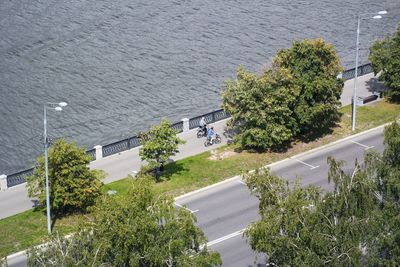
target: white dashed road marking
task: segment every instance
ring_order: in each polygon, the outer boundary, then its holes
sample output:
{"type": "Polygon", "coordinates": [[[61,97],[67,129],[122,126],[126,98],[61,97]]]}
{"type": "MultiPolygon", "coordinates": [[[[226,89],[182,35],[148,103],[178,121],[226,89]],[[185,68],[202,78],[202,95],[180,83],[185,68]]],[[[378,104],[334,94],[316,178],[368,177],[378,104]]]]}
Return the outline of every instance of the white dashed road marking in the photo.
{"type": "Polygon", "coordinates": [[[367,146],[358,142],[354,141],[350,141],[353,143],[361,146],[365,148],[365,150],[367,150],[375,147],[373,146],[367,146]]]}
{"type": "Polygon", "coordinates": [[[244,185],[246,185],[246,183],[244,181],[240,180],[238,180],[238,182],[244,185]]]}
{"type": "Polygon", "coordinates": [[[310,171],[311,170],[315,169],[319,167],[319,164],[318,166],[314,166],[298,159],[292,158],[290,159],[292,159],[309,167],[310,167],[310,171]]]}
{"type": "Polygon", "coordinates": [[[183,206],[180,204],[176,202],[175,201],[175,205],[181,208],[183,208],[192,213],[195,213],[199,211],[198,209],[196,210],[192,210],[188,208],[183,206]]]}
{"type": "Polygon", "coordinates": [[[219,238],[215,240],[208,242],[207,245],[209,247],[213,245],[217,244],[224,241],[237,236],[242,234],[247,228],[245,228],[241,230],[235,232],[219,238]]]}

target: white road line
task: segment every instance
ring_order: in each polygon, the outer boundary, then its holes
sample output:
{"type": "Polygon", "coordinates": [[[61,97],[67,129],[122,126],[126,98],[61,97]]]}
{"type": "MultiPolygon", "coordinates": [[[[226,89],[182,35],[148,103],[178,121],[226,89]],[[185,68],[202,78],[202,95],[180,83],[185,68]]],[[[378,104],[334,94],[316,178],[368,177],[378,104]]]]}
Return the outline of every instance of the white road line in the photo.
{"type": "Polygon", "coordinates": [[[238,182],[244,185],[246,185],[246,183],[244,181],[240,180],[238,180],[238,182]]]}
{"type": "Polygon", "coordinates": [[[176,202],[175,201],[175,205],[181,208],[185,209],[190,212],[193,213],[195,213],[199,211],[198,209],[196,210],[192,210],[188,208],[183,206],[180,204],[176,202]]]}
{"type": "Polygon", "coordinates": [[[318,166],[314,166],[300,160],[299,159],[291,158],[292,159],[309,167],[310,167],[310,171],[311,170],[315,169],[319,167],[319,164],[318,166]]]}
{"type": "Polygon", "coordinates": [[[209,247],[211,246],[219,243],[232,238],[242,234],[247,228],[245,228],[243,229],[230,234],[224,236],[212,241],[208,242],[207,245],[209,247]]]}
{"type": "Polygon", "coordinates": [[[352,140],[351,142],[361,146],[365,148],[365,150],[367,150],[375,147],[373,146],[367,146],[358,142],[352,140]]]}

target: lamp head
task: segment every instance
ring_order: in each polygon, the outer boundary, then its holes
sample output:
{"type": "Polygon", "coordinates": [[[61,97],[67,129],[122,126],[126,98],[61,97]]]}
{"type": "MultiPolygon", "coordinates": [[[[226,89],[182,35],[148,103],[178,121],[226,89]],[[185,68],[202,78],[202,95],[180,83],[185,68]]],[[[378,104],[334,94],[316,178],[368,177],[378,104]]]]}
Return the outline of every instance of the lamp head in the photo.
{"type": "Polygon", "coordinates": [[[387,14],[387,11],[385,10],[381,11],[378,12],[379,15],[383,15],[387,14]]]}
{"type": "Polygon", "coordinates": [[[62,108],[59,106],[58,106],[54,108],[56,111],[62,111],[62,108]]]}
{"type": "Polygon", "coordinates": [[[64,107],[68,105],[66,102],[62,102],[58,103],[59,107],[64,107]]]}
{"type": "Polygon", "coordinates": [[[381,19],[383,17],[379,15],[375,15],[374,17],[373,15],[373,19],[381,19]]]}

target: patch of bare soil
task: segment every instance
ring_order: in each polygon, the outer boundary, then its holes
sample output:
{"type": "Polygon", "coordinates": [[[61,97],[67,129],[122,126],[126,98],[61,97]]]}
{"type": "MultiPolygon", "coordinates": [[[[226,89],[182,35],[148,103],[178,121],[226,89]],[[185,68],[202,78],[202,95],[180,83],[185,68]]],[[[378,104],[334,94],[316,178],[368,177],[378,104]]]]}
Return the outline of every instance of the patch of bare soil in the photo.
{"type": "Polygon", "coordinates": [[[211,156],[207,159],[214,160],[222,160],[226,158],[231,157],[239,153],[233,151],[229,151],[231,150],[219,152],[216,150],[211,150],[211,156]]]}

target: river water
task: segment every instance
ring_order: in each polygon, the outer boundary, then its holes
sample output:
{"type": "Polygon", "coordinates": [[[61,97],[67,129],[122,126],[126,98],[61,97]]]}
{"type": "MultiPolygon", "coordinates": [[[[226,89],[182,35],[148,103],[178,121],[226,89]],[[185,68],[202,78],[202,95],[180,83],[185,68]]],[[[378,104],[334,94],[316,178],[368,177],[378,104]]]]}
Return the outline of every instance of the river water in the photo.
{"type": "Polygon", "coordinates": [[[278,49],[290,46],[291,42],[296,39],[322,37],[336,46],[344,67],[349,68],[354,67],[356,27],[356,13],[387,9],[389,14],[380,20],[367,19],[362,21],[360,59],[362,64],[367,61],[368,47],[372,41],[395,31],[400,15],[400,0],[255,0],[251,1],[231,0],[172,1],[100,0],[12,0],[0,0],[0,173],[8,174],[31,166],[35,158],[42,152],[43,116],[43,103],[65,101],[69,104],[62,112],[48,111],[48,133],[51,138],[65,137],[89,148],[97,144],[105,144],[133,135],[166,117],[175,122],[184,117],[193,117],[220,107],[220,91],[224,80],[234,77],[236,68],[241,64],[251,71],[259,71],[268,64],[278,49]]]}

